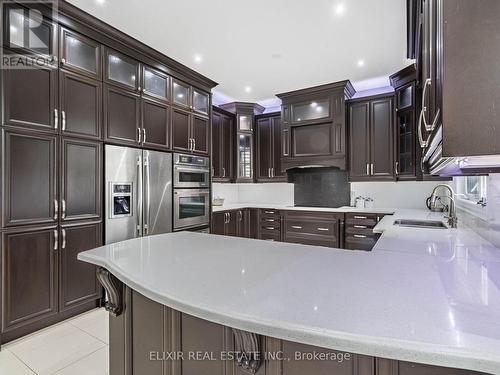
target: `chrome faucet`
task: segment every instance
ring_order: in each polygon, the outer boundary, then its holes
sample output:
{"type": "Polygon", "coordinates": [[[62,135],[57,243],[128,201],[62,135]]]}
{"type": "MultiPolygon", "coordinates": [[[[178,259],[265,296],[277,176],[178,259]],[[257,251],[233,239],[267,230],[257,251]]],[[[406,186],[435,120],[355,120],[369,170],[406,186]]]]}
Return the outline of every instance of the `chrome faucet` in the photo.
{"type": "Polygon", "coordinates": [[[438,184],[434,189],[431,196],[431,204],[433,205],[435,204],[438,197],[436,193],[438,189],[442,187],[448,190],[450,195],[449,196],[450,204],[448,210],[448,216],[446,217],[448,220],[448,225],[452,228],[457,228],[457,224],[458,220],[456,212],[456,207],[455,203],[454,192],[452,188],[449,185],[445,184],[438,184]]]}

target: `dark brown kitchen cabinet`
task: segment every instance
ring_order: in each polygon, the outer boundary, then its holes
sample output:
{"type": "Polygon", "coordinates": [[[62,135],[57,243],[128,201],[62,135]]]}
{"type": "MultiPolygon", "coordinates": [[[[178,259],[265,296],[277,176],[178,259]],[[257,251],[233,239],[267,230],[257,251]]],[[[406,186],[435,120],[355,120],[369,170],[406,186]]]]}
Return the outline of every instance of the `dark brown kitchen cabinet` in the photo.
{"type": "Polygon", "coordinates": [[[345,216],[345,249],[352,250],[358,250],[371,251],[380,236],[379,234],[373,233],[373,229],[377,224],[386,214],[368,213],[359,212],[361,213],[347,213],[345,216]]]}
{"type": "Polygon", "coordinates": [[[336,248],[342,248],[343,244],[344,214],[338,213],[330,213],[299,211],[285,211],[284,216],[284,229],[283,227],[284,242],[336,248]]]}
{"type": "Polygon", "coordinates": [[[74,32],[64,27],[60,27],[60,64],[64,69],[69,70],[81,75],[85,75],[98,80],[102,80],[102,46],[97,42],[80,34],[74,32]]]}
{"type": "Polygon", "coordinates": [[[234,177],[233,169],[234,155],[234,150],[235,144],[234,140],[235,130],[235,118],[233,114],[222,110],[216,107],[213,107],[212,114],[212,146],[211,150],[213,171],[212,175],[213,181],[222,182],[231,182],[234,177]]]}
{"type": "Polygon", "coordinates": [[[52,132],[57,132],[60,124],[60,115],[57,106],[57,77],[58,73],[56,69],[48,68],[41,68],[37,69],[2,69],[3,93],[2,92],[3,109],[3,125],[27,128],[52,132]]]}
{"type": "MultiPolygon", "coordinates": [[[[60,70],[59,81],[59,95],[61,132],[65,135],[90,138],[95,139],[101,139],[102,135],[102,83],[97,80],[89,78],[86,76],[72,73],[64,70],[60,70]]],[[[111,104],[115,103],[112,100],[111,104]]]]}
{"type": "Polygon", "coordinates": [[[376,374],[379,375],[487,375],[484,373],[454,368],[440,367],[431,365],[401,361],[392,360],[380,358],[376,358],[375,361],[376,374]]]}
{"type": "Polygon", "coordinates": [[[143,65],[142,72],[142,86],[143,84],[142,92],[143,96],[148,96],[154,99],[164,102],[168,101],[169,97],[170,81],[170,77],[167,75],[152,68],[143,65]]]}
{"type": "Polygon", "coordinates": [[[105,65],[104,78],[105,82],[111,84],[119,86],[126,90],[129,90],[138,93],[142,92],[142,88],[140,85],[140,71],[141,67],[139,62],[131,58],[109,48],[105,48],[105,59],[104,67],[105,65]]]}
{"type": "Polygon", "coordinates": [[[58,41],[57,24],[50,19],[54,16],[50,5],[39,2],[3,2],[2,7],[2,23],[5,23],[3,35],[3,46],[11,48],[15,54],[33,56],[48,61],[52,64],[56,63],[57,57],[57,47],[58,41]]]}
{"type": "Polygon", "coordinates": [[[175,150],[193,152],[205,155],[209,153],[210,122],[208,118],[196,115],[190,112],[173,107],[172,108],[172,118],[171,122],[172,132],[172,148],[175,150]]]}
{"type": "Polygon", "coordinates": [[[58,233],[55,226],[30,230],[25,229],[6,232],[2,233],[2,289],[3,293],[2,314],[2,334],[21,327],[47,318],[57,313],[57,287],[58,269],[57,265],[58,233]]]}
{"type": "Polygon", "coordinates": [[[190,85],[177,79],[172,79],[172,102],[173,104],[182,108],[188,109],[194,112],[207,116],[209,115],[210,103],[210,96],[209,94],[190,85]]]}
{"type": "Polygon", "coordinates": [[[142,132],[140,126],[140,118],[141,100],[140,95],[118,87],[104,84],[104,118],[105,140],[113,143],[117,143],[127,145],[139,145],[141,142],[142,132]]]}
{"type": "Polygon", "coordinates": [[[58,219],[57,182],[57,136],[24,133],[7,130],[2,130],[3,160],[2,198],[3,216],[2,227],[9,227],[18,225],[56,223],[58,219]]]}
{"type": "Polygon", "coordinates": [[[255,120],[256,126],[256,178],[258,182],[268,182],[285,181],[286,177],[281,170],[281,146],[282,128],[281,115],[271,114],[273,115],[266,115],[256,116],[255,120]]]}
{"type": "Polygon", "coordinates": [[[148,148],[163,150],[168,150],[170,147],[170,110],[168,106],[161,101],[143,98],[141,101],[142,129],[142,144],[148,148]]]}
{"type": "Polygon", "coordinates": [[[346,129],[345,98],[350,99],[356,92],[348,80],[276,95],[282,100],[282,114],[283,120],[280,146],[282,150],[281,155],[282,169],[285,170],[298,167],[307,167],[311,165],[346,169],[346,129]]]}
{"type": "Polygon", "coordinates": [[[230,236],[235,236],[235,237],[239,235],[238,230],[240,226],[239,221],[239,216],[238,211],[225,211],[212,213],[212,228],[211,233],[216,234],[230,236]]]}
{"type": "Polygon", "coordinates": [[[66,138],[62,138],[61,162],[60,213],[62,222],[80,220],[93,220],[101,218],[102,194],[102,144],[98,142],[93,142],[66,138]]]}
{"type": "Polygon", "coordinates": [[[98,247],[102,245],[102,223],[88,223],[90,224],[64,226],[60,229],[61,237],[59,246],[60,250],[59,263],[59,311],[70,309],[77,305],[96,300],[100,298],[102,294],[102,289],[96,277],[96,266],[77,260],[78,253],[98,247]]]}
{"type": "Polygon", "coordinates": [[[393,180],[395,176],[394,147],[395,140],[394,135],[394,118],[393,95],[386,97],[380,97],[369,99],[361,99],[354,101],[349,104],[349,128],[350,162],[349,175],[351,181],[382,180],[393,180]]]}

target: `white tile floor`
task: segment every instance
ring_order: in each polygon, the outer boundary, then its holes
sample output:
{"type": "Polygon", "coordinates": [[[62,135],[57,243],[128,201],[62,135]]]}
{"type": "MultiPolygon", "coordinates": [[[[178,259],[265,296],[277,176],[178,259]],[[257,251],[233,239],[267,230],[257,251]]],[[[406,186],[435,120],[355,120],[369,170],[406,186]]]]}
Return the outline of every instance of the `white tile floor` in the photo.
{"type": "Polygon", "coordinates": [[[108,314],[104,309],[96,309],[42,330],[2,346],[0,353],[0,375],[14,375],[104,375],[108,374],[109,361],[108,314]]]}

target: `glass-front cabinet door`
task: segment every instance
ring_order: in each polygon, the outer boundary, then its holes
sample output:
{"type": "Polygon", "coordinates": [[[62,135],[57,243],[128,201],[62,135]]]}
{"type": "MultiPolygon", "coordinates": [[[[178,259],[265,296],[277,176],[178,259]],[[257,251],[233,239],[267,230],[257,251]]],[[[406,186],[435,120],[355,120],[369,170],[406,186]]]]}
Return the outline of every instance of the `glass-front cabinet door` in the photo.
{"type": "Polygon", "coordinates": [[[106,79],[112,83],[118,84],[132,90],[139,90],[139,63],[132,59],[124,56],[112,50],[107,50],[106,57],[106,79]]]}
{"type": "Polygon", "coordinates": [[[168,97],[169,80],[168,76],[149,67],[144,67],[143,94],[148,95],[161,100],[166,101],[168,97]]]}
{"type": "Polygon", "coordinates": [[[397,176],[402,177],[406,176],[410,177],[414,177],[416,172],[415,159],[416,146],[415,141],[415,133],[414,112],[411,110],[400,110],[397,117],[398,121],[398,149],[396,165],[396,172],[397,176]]]}
{"type": "Polygon", "coordinates": [[[193,109],[198,112],[208,115],[209,111],[209,95],[203,92],[196,89],[193,89],[193,109]]]}
{"type": "Polygon", "coordinates": [[[251,115],[246,115],[248,114],[242,115],[241,114],[237,116],[238,131],[252,131],[253,129],[253,116],[251,115]]]}
{"type": "Polygon", "coordinates": [[[190,89],[189,85],[179,82],[181,81],[173,80],[172,93],[172,101],[176,104],[185,107],[189,107],[190,105],[189,101],[190,93],[190,89]]]}
{"type": "Polygon", "coordinates": [[[33,54],[47,57],[47,63],[53,63],[58,60],[56,59],[57,51],[57,25],[50,20],[47,13],[47,8],[43,7],[43,4],[30,3],[28,8],[25,4],[12,2],[3,4],[2,13],[4,17],[2,21],[3,33],[3,46],[12,50],[12,52],[26,55],[33,54]]]}
{"type": "Polygon", "coordinates": [[[253,142],[253,134],[238,134],[238,149],[237,153],[238,159],[238,179],[253,179],[253,160],[252,156],[253,142]]]}
{"type": "Polygon", "coordinates": [[[413,106],[414,82],[410,84],[405,86],[400,89],[397,90],[397,106],[398,110],[402,110],[413,106]]]}
{"type": "Polygon", "coordinates": [[[330,100],[324,99],[326,100],[315,100],[291,105],[292,118],[292,122],[296,124],[305,123],[317,120],[326,119],[330,119],[332,115],[331,105],[330,100]]]}
{"type": "Polygon", "coordinates": [[[77,71],[79,73],[91,76],[95,78],[101,78],[101,48],[100,44],[92,40],[68,30],[64,28],[61,28],[61,64],[65,69],[77,71]]]}

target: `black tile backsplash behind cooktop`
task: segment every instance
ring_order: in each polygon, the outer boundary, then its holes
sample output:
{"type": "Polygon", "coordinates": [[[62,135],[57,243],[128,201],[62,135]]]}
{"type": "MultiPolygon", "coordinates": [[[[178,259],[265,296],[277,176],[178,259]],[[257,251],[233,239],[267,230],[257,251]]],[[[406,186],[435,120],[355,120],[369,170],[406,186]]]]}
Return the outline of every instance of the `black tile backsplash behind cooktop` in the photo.
{"type": "Polygon", "coordinates": [[[301,206],[324,207],[338,207],[350,205],[350,186],[347,172],[334,168],[308,168],[306,169],[293,169],[288,171],[288,181],[294,184],[295,206],[301,206]]]}

